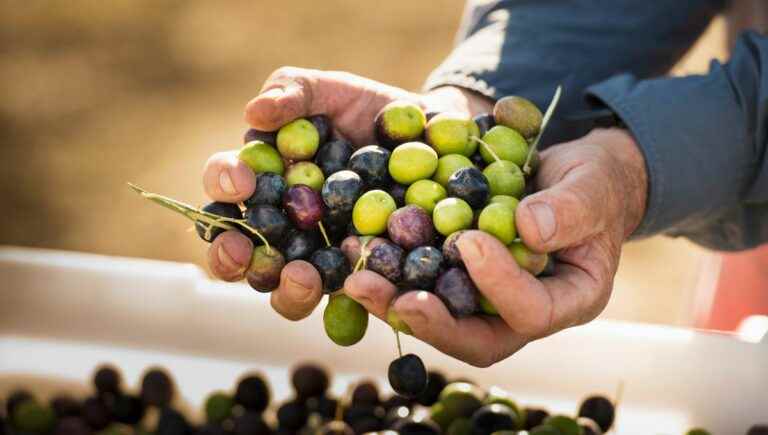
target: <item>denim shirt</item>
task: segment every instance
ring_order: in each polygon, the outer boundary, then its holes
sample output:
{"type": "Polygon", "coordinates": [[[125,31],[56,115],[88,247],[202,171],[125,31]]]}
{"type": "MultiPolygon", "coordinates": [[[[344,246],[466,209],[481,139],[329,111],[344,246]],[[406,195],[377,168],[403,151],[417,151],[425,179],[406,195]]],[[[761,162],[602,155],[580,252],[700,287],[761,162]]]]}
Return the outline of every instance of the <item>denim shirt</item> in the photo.
{"type": "Polygon", "coordinates": [[[645,158],[649,183],[646,213],[633,238],[661,234],[683,236],[709,248],[721,250],[744,250],[768,241],[768,37],[752,31],[744,32],[738,39],[728,63],[712,62],[708,74],[683,77],[664,76],[705,30],[712,18],[728,6],[725,0],[517,0],[475,1],[468,4],[454,51],[428,78],[425,89],[449,85],[464,87],[494,99],[512,94],[525,96],[545,108],[558,84],[563,84],[564,92],[558,109],[543,139],[545,145],[578,138],[591,128],[587,123],[569,121],[569,115],[592,108],[597,103],[608,106],[619,116],[635,138],[645,158]]]}

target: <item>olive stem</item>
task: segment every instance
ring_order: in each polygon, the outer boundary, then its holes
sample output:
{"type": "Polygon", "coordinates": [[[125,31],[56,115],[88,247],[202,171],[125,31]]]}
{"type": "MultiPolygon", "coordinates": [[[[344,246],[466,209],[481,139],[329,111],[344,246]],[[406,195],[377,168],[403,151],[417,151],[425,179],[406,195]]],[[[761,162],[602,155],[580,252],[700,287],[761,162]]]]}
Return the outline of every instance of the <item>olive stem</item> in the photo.
{"type": "Polygon", "coordinates": [[[226,218],[222,217],[221,220],[228,221],[238,223],[241,227],[254,234],[260,239],[266,248],[266,253],[270,256],[272,253],[272,249],[268,241],[259,231],[247,224],[247,221],[244,219],[237,220],[239,219],[226,218]]]}
{"type": "Polygon", "coordinates": [[[485,142],[481,139],[476,136],[471,136],[470,138],[477,141],[479,143],[488,151],[497,162],[500,162],[501,160],[498,155],[494,152],[490,145],[485,142]]]}
{"type": "Polygon", "coordinates": [[[402,351],[400,337],[399,332],[395,329],[393,327],[393,331],[395,335],[396,339],[398,355],[399,358],[403,357],[402,356],[402,351]]]}
{"type": "Polygon", "coordinates": [[[562,85],[558,85],[543,118],[541,126],[537,135],[532,145],[529,149],[529,151],[522,169],[525,174],[530,176],[532,169],[530,165],[532,157],[537,150],[540,140],[559,101],[562,91],[562,85]]]}
{"type": "Polygon", "coordinates": [[[362,254],[356,263],[353,269],[353,273],[355,273],[362,269],[361,268],[361,267],[363,263],[363,257],[362,254]]]}
{"type": "Polygon", "coordinates": [[[259,231],[248,225],[246,219],[239,219],[229,218],[210,213],[169,197],[150,192],[132,183],[127,183],[130,188],[141,195],[141,196],[166,208],[182,215],[205,228],[205,234],[206,238],[210,238],[212,230],[214,227],[226,230],[232,230],[238,227],[242,228],[256,235],[264,243],[267,253],[271,255],[272,251],[268,241],[261,235],[259,231]]]}
{"type": "Polygon", "coordinates": [[[319,229],[325,241],[327,247],[331,247],[331,243],[329,237],[328,237],[322,221],[319,221],[318,224],[319,229]]]}

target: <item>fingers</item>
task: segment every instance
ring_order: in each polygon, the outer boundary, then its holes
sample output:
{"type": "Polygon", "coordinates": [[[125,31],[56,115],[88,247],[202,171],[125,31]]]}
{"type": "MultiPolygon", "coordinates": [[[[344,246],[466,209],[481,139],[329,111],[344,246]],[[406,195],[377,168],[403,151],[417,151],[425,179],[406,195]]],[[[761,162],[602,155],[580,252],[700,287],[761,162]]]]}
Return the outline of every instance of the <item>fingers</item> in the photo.
{"type": "Polygon", "coordinates": [[[320,275],[312,265],[305,261],[297,260],[287,264],[281,272],[281,280],[279,288],[272,292],[270,301],[273,308],[285,318],[295,321],[305,318],[311,313],[322,297],[322,283],[320,275]]]}
{"type": "Polygon", "coordinates": [[[608,302],[613,288],[613,281],[618,265],[620,249],[620,244],[611,242],[612,237],[606,234],[602,234],[583,244],[558,252],[558,271],[555,276],[543,279],[544,284],[549,290],[555,303],[553,309],[553,332],[569,327],[585,323],[595,318],[604,308],[608,302]]]}
{"type": "Polygon", "coordinates": [[[445,353],[477,366],[486,367],[512,354],[524,345],[525,341],[521,336],[514,333],[501,319],[476,316],[459,319],[454,318],[437,296],[428,292],[420,291],[411,291],[397,297],[397,290],[394,285],[381,276],[371,271],[364,270],[348,277],[343,290],[351,297],[360,303],[372,314],[381,319],[386,319],[387,310],[392,307],[403,321],[412,329],[414,336],[430,344],[445,353]]]}
{"type": "Polygon", "coordinates": [[[437,296],[425,291],[412,291],[404,294],[395,301],[393,306],[398,315],[411,329],[414,336],[430,344],[440,351],[478,367],[487,367],[505,358],[523,347],[526,341],[510,329],[501,319],[497,318],[475,316],[457,319],[453,317],[437,296]]]}
{"type": "Polygon", "coordinates": [[[517,229],[525,244],[536,252],[551,252],[578,244],[604,230],[610,214],[609,207],[612,193],[607,185],[611,183],[594,164],[586,163],[571,168],[565,173],[560,181],[543,190],[524,198],[517,209],[515,216],[517,229]]]}
{"type": "Polygon", "coordinates": [[[397,291],[394,285],[382,276],[374,272],[367,270],[363,270],[349,276],[346,280],[344,285],[344,289],[347,294],[362,305],[372,314],[382,319],[386,319],[386,313],[397,291]]]}
{"type": "Polygon", "coordinates": [[[230,230],[223,233],[216,237],[209,247],[207,256],[210,270],[217,278],[227,281],[237,281],[244,278],[244,274],[250,263],[253,249],[253,244],[251,240],[240,232],[234,230],[230,230]]]}
{"type": "Polygon", "coordinates": [[[520,335],[531,338],[537,338],[547,335],[552,328],[552,297],[543,284],[529,273],[519,267],[504,245],[488,234],[480,231],[469,231],[461,236],[457,242],[462,258],[469,273],[480,291],[493,305],[510,328],[520,335]]]}
{"type": "Polygon", "coordinates": [[[382,107],[393,100],[402,99],[418,101],[419,97],[409,92],[349,73],[334,71],[324,71],[290,67],[282,67],[275,71],[266,81],[259,95],[247,103],[245,110],[245,119],[253,128],[266,131],[274,131],[291,121],[297,118],[320,114],[324,114],[332,118],[335,129],[346,138],[359,145],[370,143],[373,139],[373,122],[376,115],[382,107]]]}
{"type": "Polygon", "coordinates": [[[244,163],[237,158],[235,151],[217,153],[211,156],[206,163],[203,170],[203,185],[206,193],[213,201],[236,203],[244,201],[255,191],[256,179],[254,172],[244,163]]]}
{"type": "Polygon", "coordinates": [[[329,84],[325,73],[317,70],[289,67],[283,67],[272,73],[265,83],[259,95],[247,103],[245,110],[245,120],[254,128],[266,131],[274,131],[291,121],[298,118],[321,113],[331,116],[328,103],[330,98],[327,94],[337,87],[329,84]]]}

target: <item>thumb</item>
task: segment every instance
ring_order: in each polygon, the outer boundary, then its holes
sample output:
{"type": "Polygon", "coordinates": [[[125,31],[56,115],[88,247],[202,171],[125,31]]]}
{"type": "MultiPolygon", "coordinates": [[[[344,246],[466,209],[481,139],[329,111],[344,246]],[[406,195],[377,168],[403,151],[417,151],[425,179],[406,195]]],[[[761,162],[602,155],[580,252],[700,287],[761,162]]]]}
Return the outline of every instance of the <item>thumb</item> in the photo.
{"type": "Polygon", "coordinates": [[[272,73],[265,83],[259,95],[247,103],[245,110],[245,119],[253,128],[264,131],[275,131],[292,120],[318,113],[325,113],[324,107],[318,107],[322,100],[321,96],[322,90],[318,76],[319,71],[290,67],[283,67],[272,73]]]}
{"type": "Polygon", "coordinates": [[[520,204],[515,215],[518,233],[528,247],[537,252],[551,252],[579,244],[605,229],[609,201],[607,182],[592,165],[586,164],[572,169],[562,180],[548,188],[526,197],[520,204]]]}

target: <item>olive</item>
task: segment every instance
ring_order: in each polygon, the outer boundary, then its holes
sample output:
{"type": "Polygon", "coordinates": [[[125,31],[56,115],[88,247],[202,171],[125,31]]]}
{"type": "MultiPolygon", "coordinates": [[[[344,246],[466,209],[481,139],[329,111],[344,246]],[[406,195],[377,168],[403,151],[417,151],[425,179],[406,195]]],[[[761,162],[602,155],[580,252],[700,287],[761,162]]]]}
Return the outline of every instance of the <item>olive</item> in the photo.
{"type": "Polygon", "coordinates": [[[415,398],[425,391],[428,381],[427,371],[421,359],[417,356],[413,354],[408,354],[398,358],[390,363],[388,371],[388,378],[391,386],[395,392],[406,397],[415,398]]]}
{"type": "MultiPolygon", "coordinates": [[[[219,202],[213,202],[202,207],[203,211],[224,217],[235,219],[242,219],[242,213],[240,209],[236,204],[219,202]]],[[[207,242],[211,242],[219,235],[226,231],[222,228],[212,227],[208,231],[207,224],[200,222],[196,222],[195,227],[196,231],[200,238],[207,242]]]]}
{"type": "Polygon", "coordinates": [[[207,422],[211,423],[218,424],[231,417],[235,402],[233,397],[223,392],[215,392],[207,397],[204,407],[207,422]]]}
{"type": "Polygon", "coordinates": [[[326,143],[320,147],[315,156],[314,162],[322,170],[323,174],[327,177],[346,168],[350,157],[354,151],[351,143],[343,139],[335,139],[326,143]]]}
{"type": "Polygon", "coordinates": [[[403,269],[403,281],[406,286],[412,289],[427,290],[432,290],[436,280],[441,270],[443,262],[443,256],[438,249],[430,246],[422,246],[411,251],[405,258],[403,269]]]}
{"type": "Polygon", "coordinates": [[[235,403],[240,405],[247,410],[259,413],[265,410],[269,404],[270,398],[270,391],[268,386],[263,377],[257,374],[248,374],[240,379],[236,387],[234,398],[235,403]]]}
{"type": "Polygon", "coordinates": [[[250,265],[246,271],[245,277],[250,286],[259,292],[266,293],[270,292],[278,287],[280,283],[281,272],[286,263],[282,254],[276,248],[262,245],[255,248],[252,254],[250,265]]]}
{"type": "Polygon", "coordinates": [[[496,403],[482,406],[472,415],[471,419],[474,435],[489,435],[495,432],[505,430],[511,430],[517,428],[517,415],[513,409],[503,404],[496,403]]]}
{"type": "Polygon", "coordinates": [[[366,268],[375,272],[382,276],[391,282],[396,283],[400,281],[402,277],[402,270],[404,253],[403,249],[398,246],[391,243],[385,243],[375,247],[371,250],[366,262],[366,268]]]}
{"type": "Polygon", "coordinates": [[[387,187],[391,181],[388,169],[388,163],[390,156],[390,151],[382,147],[374,145],[370,145],[361,148],[354,152],[351,156],[348,163],[348,168],[358,174],[364,181],[367,189],[377,189],[387,187]]]}
{"type": "Polygon", "coordinates": [[[360,341],[365,334],[368,324],[368,313],[363,306],[343,293],[331,296],[324,312],[323,320],[326,333],[332,341],[341,346],[350,346],[360,341]]]}
{"type": "Polygon", "coordinates": [[[457,170],[448,178],[446,189],[449,197],[454,197],[462,199],[475,209],[482,207],[488,200],[490,193],[490,189],[488,180],[484,174],[478,169],[474,167],[465,167],[457,170]]]}
{"type": "Polygon", "coordinates": [[[246,131],[244,135],[243,143],[246,144],[253,141],[259,141],[263,142],[272,146],[276,146],[276,132],[270,132],[262,131],[255,129],[251,128],[246,131]]]}
{"type": "Polygon", "coordinates": [[[141,421],[145,413],[145,405],[140,397],[128,394],[120,394],[115,397],[113,402],[111,405],[111,414],[116,422],[130,425],[134,425],[141,421]]]}
{"type": "Polygon", "coordinates": [[[145,404],[158,407],[163,407],[170,404],[174,395],[174,385],[172,380],[165,370],[158,368],[152,368],[143,375],[140,395],[145,404]]]}
{"type": "Polygon", "coordinates": [[[291,376],[291,381],[297,396],[302,399],[317,397],[324,395],[329,386],[330,381],[328,373],[323,367],[313,364],[304,364],[295,368],[291,376]]]}
{"type": "Polygon", "coordinates": [[[280,429],[286,429],[289,431],[296,431],[304,427],[308,419],[308,412],[306,406],[302,403],[298,401],[289,401],[280,406],[277,411],[277,418],[280,429]]]}
{"type": "Polygon", "coordinates": [[[287,184],[284,178],[280,175],[274,173],[266,172],[256,175],[256,186],[254,192],[244,203],[247,207],[257,205],[263,205],[280,206],[282,201],[283,195],[287,188],[287,184]]]}
{"type": "Polygon", "coordinates": [[[439,276],[435,288],[435,293],[443,302],[452,315],[459,317],[471,315],[476,313],[480,310],[479,301],[479,292],[469,276],[464,270],[457,268],[451,268],[439,276]]]}
{"type": "MultiPolygon", "coordinates": [[[[246,209],[245,216],[248,225],[256,230],[272,244],[278,245],[286,235],[290,227],[289,221],[283,212],[274,206],[268,205],[256,205],[246,209]]],[[[252,235],[255,242],[260,242],[260,239],[252,235]]]]}
{"type": "Polygon", "coordinates": [[[333,247],[327,247],[318,250],[310,256],[309,261],[318,271],[321,277],[323,284],[323,289],[325,293],[332,293],[342,288],[344,281],[351,272],[351,268],[347,259],[343,252],[339,248],[333,247]]]}
{"type": "Polygon", "coordinates": [[[598,424],[603,432],[607,432],[613,424],[615,413],[615,409],[613,403],[607,398],[603,396],[590,396],[583,401],[579,407],[578,416],[590,418],[598,424]]]}

